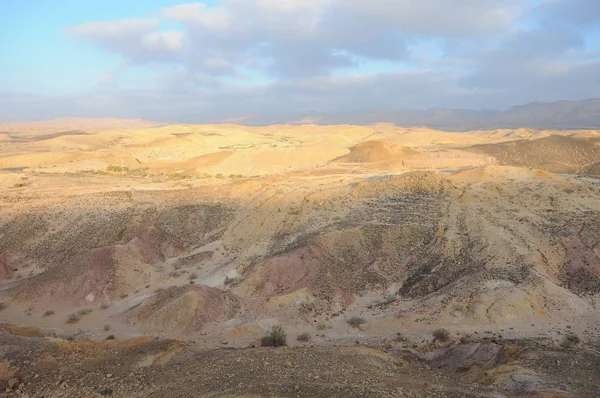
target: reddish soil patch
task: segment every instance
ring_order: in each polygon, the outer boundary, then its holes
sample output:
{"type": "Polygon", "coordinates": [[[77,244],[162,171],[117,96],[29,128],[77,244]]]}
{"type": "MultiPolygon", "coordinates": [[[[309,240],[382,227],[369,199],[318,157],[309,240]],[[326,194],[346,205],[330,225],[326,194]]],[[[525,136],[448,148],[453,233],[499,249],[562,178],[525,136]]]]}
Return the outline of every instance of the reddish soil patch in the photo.
{"type": "Polygon", "coordinates": [[[172,287],[161,291],[143,304],[131,320],[135,323],[139,322],[151,329],[155,327],[186,332],[198,332],[208,323],[220,320],[227,312],[227,300],[224,292],[219,289],[201,285],[190,286],[172,287]]]}
{"type": "Polygon", "coordinates": [[[116,266],[113,259],[114,247],[107,247],[93,250],[87,253],[75,257],[62,267],[55,267],[25,281],[19,286],[12,289],[15,293],[14,299],[19,301],[30,302],[55,301],[67,302],[77,305],[86,303],[86,297],[92,295],[97,299],[101,297],[108,299],[114,294],[116,288],[115,283],[116,266]]]}
{"type": "Polygon", "coordinates": [[[303,288],[309,288],[313,287],[317,284],[319,269],[322,265],[324,260],[324,254],[321,248],[317,246],[306,246],[284,254],[270,258],[257,268],[248,278],[244,284],[247,289],[252,293],[270,297],[288,294],[303,288]]]}

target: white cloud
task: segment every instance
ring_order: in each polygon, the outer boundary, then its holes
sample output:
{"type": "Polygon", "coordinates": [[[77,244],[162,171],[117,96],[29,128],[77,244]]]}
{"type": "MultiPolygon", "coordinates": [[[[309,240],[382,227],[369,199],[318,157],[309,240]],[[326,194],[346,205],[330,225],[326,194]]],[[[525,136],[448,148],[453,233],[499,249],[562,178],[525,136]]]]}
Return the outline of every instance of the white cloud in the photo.
{"type": "Polygon", "coordinates": [[[228,9],[221,7],[214,9],[209,9],[205,4],[199,3],[191,3],[187,4],[183,4],[167,8],[163,10],[163,14],[166,18],[218,31],[222,31],[231,27],[231,17],[228,9]]]}
{"type": "Polygon", "coordinates": [[[147,49],[154,51],[163,51],[176,52],[180,51],[183,47],[184,34],[182,32],[172,31],[166,31],[162,32],[154,32],[146,34],[142,38],[142,45],[147,49]]]}
{"type": "Polygon", "coordinates": [[[68,28],[67,32],[73,35],[95,39],[118,39],[124,36],[139,35],[156,29],[160,24],[160,19],[132,19],[111,21],[91,22],[87,22],[78,26],[68,28]]]}
{"type": "Polygon", "coordinates": [[[451,36],[460,36],[492,31],[509,28],[512,24],[523,12],[524,0],[425,0],[336,0],[340,9],[344,9],[365,17],[373,18],[392,27],[417,34],[451,36]]]}
{"type": "Polygon", "coordinates": [[[179,5],[161,10],[159,19],[151,18],[86,23],[67,29],[71,35],[89,41],[123,58],[119,66],[104,77],[112,89],[120,84],[119,72],[130,66],[165,64],[174,67],[155,89],[144,91],[119,90],[88,95],[84,107],[79,101],[76,109],[91,109],[95,100],[100,109],[131,113],[126,116],[174,120],[194,115],[201,117],[238,117],[263,111],[284,112],[312,110],[331,112],[361,108],[428,107],[501,107],[537,100],[572,99],[599,96],[600,45],[584,36],[600,21],[600,2],[588,0],[541,0],[508,0],[224,0],[213,7],[198,2],[179,5]],[[181,30],[164,30],[163,22],[180,24],[181,30]],[[381,64],[396,72],[376,73],[375,67],[381,64]],[[246,78],[245,85],[235,86],[246,78]]]}

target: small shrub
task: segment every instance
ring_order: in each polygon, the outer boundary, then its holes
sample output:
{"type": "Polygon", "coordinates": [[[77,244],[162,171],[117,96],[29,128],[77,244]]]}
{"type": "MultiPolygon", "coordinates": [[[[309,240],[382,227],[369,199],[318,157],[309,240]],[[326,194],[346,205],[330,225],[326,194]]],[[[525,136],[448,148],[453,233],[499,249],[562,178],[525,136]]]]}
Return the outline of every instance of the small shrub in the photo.
{"type": "Polygon", "coordinates": [[[566,336],[565,337],[562,344],[564,348],[565,347],[569,347],[577,345],[580,343],[580,338],[575,334],[571,333],[566,336]]]}
{"type": "Polygon", "coordinates": [[[84,316],[92,312],[92,309],[86,308],[87,309],[82,309],[78,311],[78,314],[82,316],[84,316]]]}
{"type": "Polygon", "coordinates": [[[127,298],[128,296],[128,294],[126,293],[122,293],[120,296],[121,299],[127,298]]]}
{"type": "Polygon", "coordinates": [[[301,342],[309,342],[311,338],[311,336],[310,334],[305,332],[305,333],[300,334],[297,336],[297,340],[301,342]]]}
{"type": "Polygon", "coordinates": [[[531,347],[535,345],[535,341],[528,339],[523,339],[525,340],[520,340],[516,343],[518,344],[525,347],[531,347]]]}
{"type": "Polygon", "coordinates": [[[188,177],[184,174],[176,172],[169,174],[169,177],[174,180],[182,180],[187,178],[188,177]]]}
{"type": "Polygon", "coordinates": [[[405,338],[401,333],[397,333],[397,336],[395,337],[395,341],[401,343],[405,341],[405,338]]]}
{"type": "Polygon", "coordinates": [[[104,331],[108,331],[111,330],[111,326],[109,324],[105,324],[104,327],[104,331]]]}
{"type": "Polygon", "coordinates": [[[366,321],[364,318],[356,316],[355,316],[346,320],[347,323],[351,326],[355,328],[359,327],[361,325],[366,323],[366,321]]]}
{"type": "Polygon", "coordinates": [[[110,165],[106,168],[107,173],[108,172],[121,173],[129,173],[130,171],[129,167],[128,166],[110,165]]]}
{"type": "Polygon", "coordinates": [[[460,312],[464,311],[465,308],[461,305],[455,305],[454,307],[454,311],[460,312]]]}
{"type": "Polygon", "coordinates": [[[330,325],[326,323],[318,323],[317,326],[317,330],[322,330],[331,329],[331,325],[330,325]]]}
{"type": "Polygon", "coordinates": [[[219,179],[223,179],[224,177],[225,176],[221,173],[217,173],[219,174],[216,174],[215,178],[219,179]]]}
{"type": "Polygon", "coordinates": [[[18,183],[14,184],[15,189],[16,188],[19,188],[26,187],[28,184],[24,182],[20,182],[22,183],[18,183]]]}
{"type": "Polygon", "coordinates": [[[441,328],[436,330],[433,333],[434,340],[438,340],[442,342],[448,341],[450,338],[450,333],[448,330],[441,328]]]}
{"type": "Polygon", "coordinates": [[[282,325],[276,325],[272,327],[270,332],[266,335],[262,337],[261,342],[261,346],[268,346],[277,347],[286,345],[286,334],[282,325]]]}
{"type": "Polygon", "coordinates": [[[197,273],[193,272],[188,276],[189,281],[190,280],[194,280],[198,278],[198,277],[197,273]]]}
{"type": "Polygon", "coordinates": [[[81,315],[77,313],[73,313],[69,315],[67,319],[67,323],[76,323],[81,320],[81,315]]]}
{"type": "Polygon", "coordinates": [[[115,340],[115,336],[114,335],[111,335],[107,336],[106,340],[115,340]]]}
{"type": "Polygon", "coordinates": [[[396,301],[397,299],[396,295],[394,294],[390,294],[385,298],[386,303],[391,303],[396,301]]]}
{"type": "Polygon", "coordinates": [[[1,311],[7,308],[8,306],[8,304],[3,302],[1,302],[0,305],[0,311],[1,311]]]}
{"type": "Polygon", "coordinates": [[[103,303],[100,307],[100,309],[105,310],[109,308],[111,306],[107,303],[103,303]]]}
{"type": "Polygon", "coordinates": [[[224,285],[227,286],[233,285],[235,283],[236,279],[234,278],[226,277],[224,281],[224,285]]]}
{"type": "Polygon", "coordinates": [[[51,316],[55,314],[55,311],[51,309],[46,311],[45,310],[44,317],[46,317],[51,316]]]}

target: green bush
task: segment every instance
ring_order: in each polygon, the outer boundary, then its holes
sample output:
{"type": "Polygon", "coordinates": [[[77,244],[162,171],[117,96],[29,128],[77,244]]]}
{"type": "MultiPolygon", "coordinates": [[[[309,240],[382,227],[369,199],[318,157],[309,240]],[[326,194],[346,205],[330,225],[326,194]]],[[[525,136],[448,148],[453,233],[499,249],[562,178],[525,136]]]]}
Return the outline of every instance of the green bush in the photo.
{"type": "Polygon", "coordinates": [[[236,278],[234,278],[226,277],[224,281],[224,285],[227,286],[234,285],[236,281],[236,278]]]}
{"type": "Polygon", "coordinates": [[[330,325],[326,323],[318,323],[317,326],[317,330],[322,330],[331,329],[331,325],[330,325]]]}
{"type": "Polygon", "coordinates": [[[261,341],[261,345],[266,347],[267,346],[277,347],[286,345],[286,334],[282,325],[276,325],[272,327],[270,332],[266,335],[262,337],[261,341]]]}
{"type": "Polygon", "coordinates": [[[87,309],[82,309],[78,311],[78,314],[82,316],[84,316],[92,312],[92,309],[86,308],[87,309]]]}
{"type": "Polygon", "coordinates": [[[366,320],[362,317],[355,316],[346,320],[347,323],[351,326],[355,328],[359,327],[361,325],[366,323],[366,320]]]}
{"type": "Polygon", "coordinates": [[[442,342],[448,341],[450,338],[450,333],[448,330],[441,328],[436,330],[433,333],[434,340],[438,340],[442,342]]]}
{"type": "Polygon", "coordinates": [[[169,175],[170,178],[174,180],[182,180],[188,178],[186,175],[178,172],[174,172],[169,175]]]}
{"type": "Polygon", "coordinates": [[[44,316],[45,317],[47,317],[55,314],[55,311],[50,309],[50,310],[45,311],[44,316]]]}
{"type": "Polygon", "coordinates": [[[580,343],[580,338],[575,334],[572,333],[564,337],[564,339],[562,345],[565,347],[569,347],[577,345],[580,343]]]}
{"type": "Polygon", "coordinates": [[[73,313],[69,315],[67,319],[67,323],[77,323],[80,319],[81,321],[81,315],[77,313],[73,313]]]}
{"type": "Polygon", "coordinates": [[[129,172],[129,167],[127,166],[110,165],[105,169],[109,172],[121,173],[125,172],[129,172]]]}
{"type": "Polygon", "coordinates": [[[310,334],[305,332],[305,333],[300,334],[297,336],[297,340],[301,342],[309,342],[311,338],[311,336],[310,334]]]}

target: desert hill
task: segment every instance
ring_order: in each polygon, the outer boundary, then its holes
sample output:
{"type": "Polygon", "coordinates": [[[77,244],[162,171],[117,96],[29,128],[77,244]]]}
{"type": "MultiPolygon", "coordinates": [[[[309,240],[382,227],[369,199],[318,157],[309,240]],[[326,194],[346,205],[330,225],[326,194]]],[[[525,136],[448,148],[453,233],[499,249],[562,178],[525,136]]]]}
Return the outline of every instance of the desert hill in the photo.
{"type": "Polygon", "coordinates": [[[334,159],[335,162],[346,163],[365,163],[388,162],[398,162],[416,155],[419,153],[410,148],[392,143],[383,141],[366,141],[350,148],[350,154],[334,159]]]}
{"type": "Polygon", "coordinates": [[[446,329],[452,344],[494,334],[496,340],[539,339],[558,350],[569,332],[586,344],[598,339],[596,302],[600,294],[600,181],[594,177],[600,149],[595,132],[508,131],[456,133],[381,124],[372,126],[272,126],[264,129],[239,126],[168,126],[83,132],[36,139],[20,139],[18,134],[2,145],[0,175],[0,315],[9,324],[64,336],[81,334],[97,341],[111,335],[120,340],[142,335],[190,341],[203,346],[254,347],[272,325],[284,325],[290,345],[302,345],[294,337],[306,333],[315,347],[373,345],[386,342],[430,352],[434,330],[446,329]]]}
{"type": "Polygon", "coordinates": [[[392,169],[396,168],[401,169],[411,166],[405,162],[411,159],[427,158],[427,155],[422,155],[418,152],[406,146],[399,145],[393,142],[389,142],[380,140],[371,140],[356,145],[349,148],[350,152],[346,155],[333,159],[331,163],[351,163],[363,165],[365,167],[373,170],[380,169],[392,169]]]}
{"type": "Polygon", "coordinates": [[[571,101],[560,101],[545,103],[535,102],[502,110],[446,109],[442,108],[424,109],[381,109],[357,110],[335,113],[312,112],[289,114],[271,114],[267,113],[248,115],[243,119],[245,124],[258,125],[283,124],[287,123],[300,125],[309,123],[323,125],[327,125],[347,123],[364,126],[382,122],[391,123],[407,127],[425,127],[434,129],[458,131],[509,129],[596,129],[600,128],[600,98],[592,98],[587,100],[571,101]]]}
{"type": "Polygon", "coordinates": [[[498,160],[499,164],[542,169],[559,173],[577,173],[583,168],[600,160],[600,138],[593,132],[585,135],[579,134],[568,136],[552,136],[531,140],[523,140],[492,144],[479,145],[468,148],[466,150],[491,156],[498,160]]]}
{"type": "Polygon", "coordinates": [[[0,123],[0,132],[14,134],[22,136],[56,135],[80,132],[94,132],[124,129],[148,128],[165,125],[164,123],[148,121],[137,119],[99,118],[74,118],[65,117],[44,121],[29,122],[19,123],[0,123]]]}
{"type": "Polygon", "coordinates": [[[582,172],[586,175],[595,176],[600,176],[600,162],[597,162],[585,167],[582,172]]]}

